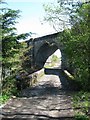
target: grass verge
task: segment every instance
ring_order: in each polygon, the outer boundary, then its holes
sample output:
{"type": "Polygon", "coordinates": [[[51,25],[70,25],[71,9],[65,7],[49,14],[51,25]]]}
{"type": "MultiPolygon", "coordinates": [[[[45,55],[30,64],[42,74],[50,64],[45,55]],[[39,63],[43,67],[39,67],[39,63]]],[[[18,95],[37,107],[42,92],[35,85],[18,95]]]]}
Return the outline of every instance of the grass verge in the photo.
{"type": "Polygon", "coordinates": [[[75,112],[75,120],[90,120],[90,93],[88,92],[81,91],[79,92],[74,94],[73,97],[73,105],[75,112]]]}

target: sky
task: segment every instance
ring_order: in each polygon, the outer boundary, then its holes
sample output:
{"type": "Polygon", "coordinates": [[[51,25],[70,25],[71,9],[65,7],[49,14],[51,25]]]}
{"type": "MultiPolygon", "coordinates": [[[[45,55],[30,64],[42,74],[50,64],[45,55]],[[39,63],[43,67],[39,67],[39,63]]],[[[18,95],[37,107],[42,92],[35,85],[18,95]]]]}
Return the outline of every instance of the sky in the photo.
{"type": "MultiPolygon", "coordinates": [[[[52,28],[54,27],[50,26],[48,22],[43,21],[44,17],[45,17],[45,13],[44,9],[43,4],[55,3],[58,1],[56,0],[5,0],[5,3],[6,1],[8,5],[7,6],[7,7],[12,9],[14,10],[18,10],[18,9],[22,12],[20,13],[21,17],[18,20],[19,23],[17,24],[16,25],[17,30],[18,34],[32,32],[32,33],[36,33],[36,36],[41,36],[54,33],[57,32],[52,28]]],[[[35,37],[35,34],[34,35],[35,37]]]]}
{"type": "MultiPolygon", "coordinates": [[[[45,12],[43,6],[43,4],[54,3],[58,0],[5,0],[5,3],[6,1],[8,5],[7,6],[7,7],[12,9],[14,10],[18,10],[18,9],[22,12],[20,13],[21,17],[18,20],[18,22],[20,23],[16,24],[17,32],[18,34],[32,32],[32,33],[36,33],[36,36],[35,34],[31,37],[45,36],[43,35],[51,34],[57,32],[53,29],[54,28],[50,26],[49,23],[45,23],[43,20],[44,16],[45,16],[45,12]]],[[[60,51],[58,50],[57,54],[60,54],[60,51]]],[[[85,0],[80,0],[83,1],[85,0]]]]}
{"type": "Polygon", "coordinates": [[[57,32],[53,29],[54,28],[50,26],[49,23],[44,22],[46,21],[43,21],[45,14],[45,12],[43,6],[44,2],[46,4],[53,2],[55,2],[55,0],[6,0],[8,8],[10,8],[14,10],[18,10],[18,9],[22,12],[20,13],[21,17],[18,20],[18,22],[20,23],[16,24],[17,31],[18,29],[18,34],[32,32],[32,33],[36,33],[36,36],[41,36],[54,33],[57,32]]]}

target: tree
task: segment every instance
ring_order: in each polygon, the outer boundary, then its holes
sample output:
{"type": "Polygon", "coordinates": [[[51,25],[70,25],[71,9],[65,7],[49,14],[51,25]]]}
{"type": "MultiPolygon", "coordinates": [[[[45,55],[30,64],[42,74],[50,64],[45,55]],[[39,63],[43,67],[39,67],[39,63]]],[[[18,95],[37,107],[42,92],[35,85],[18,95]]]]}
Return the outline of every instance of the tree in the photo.
{"type": "Polygon", "coordinates": [[[58,3],[56,4],[52,3],[48,5],[44,4],[43,7],[44,5],[44,9],[46,13],[46,14],[44,18],[44,21],[46,21],[50,23],[50,26],[51,24],[56,31],[61,31],[65,28],[66,28],[69,23],[68,21],[68,17],[65,12],[62,8],[58,3]],[[67,19],[64,19],[65,18],[67,19]]]}
{"type": "MultiPolygon", "coordinates": [[[[90,3],[84,3],[78,10],[76,15],[78,15],[78,21],[77,19],[73,26],[71,30],[72,41],[70,42],[69,47],[73,48],[72,49],[72,58],[73,56],[72,63],[74,67],[75,65],[75,71],[74,75],[77,80],[80,81],[81,84],[83,89],[88,90],[90,90],[90,79],[89,81],[90,75],[90,60],[89,55],[90,57],[90,51],[89,53],[90,49],[90,21],[89,23],[90,19],[90,3]],[[71,45],[73,46],[70,46],[71,45]]],[[[69,59],[69,60],[71,59],[71,55],[69,59]]]]}
{"type": "MultiPolygon", "coordinates": [[[[14,10],[7,8],[1,8],[0,10],[1,14],[0,21],[0,26],[2,33],[2,90],[3,90],[5,94],[14,94],[16,90],[15,82],[15,78],[16,74],[20,69],[21,68],[20,59],[20,55],[22,55],[23,49],[24,49],[22,45],[23,44],[18,43],[18,41],[16,40],[25,39],[32,34],[30,33],[28,33],[17,35],[17,30],[15,26],[16,22],[17,23],[16,19],[20,17],[20,10],[14,10]]],[[[3,3],[1,2],[0,2],[1,5],[3,3]]]]}
{"type": "Polygon", "coordinates": [[[17,52],[17,48],[19,48],[18,44],[17,43],[17,37],[15,32],[16,30],[15,26],[14,28],[16,21],[14,20],[20,16],[18,15],[20,11],[18,9],[17,11],[6,8],[2,9],[2,18],[1,23],[2,21],[2,57],[3,59],[2,64],[3,68],[2,66],[3,74],[3,79],[6,75],[6,72],[8,72],[7,70],[13,71],[11,70],[13,65],[14,65],[12,61],[11,62],[12,57],[13,59],[14,57],[17,52]]]}
{"type": "Polygon", "coordinates": [[[44,21],[46,21],[50,23],[50,25],[52,25],[56,31],[61,31],[68,28],[72,28],[71,27],[78,18],[77,17],[79,16],[76,16],[76,13],[78,10],[82,5],[82,4],[89,3],[89,1],[87,2],[82,2],[78,0],[74,1],[75,0],[57,0],[57,1],[56,3],[44,4],[43,6],[46,14],[44,18],[44,21]],[[73,23],[72,21],[73,18],[73,23]]]}
{"type": "MultiPolygon", "coordinates": [[[[60,36],[60,43],[61,41],[64,45],[64,51],[67,57],[67,64],[72,71],[70,71],[73,75],[75,79],[75,80],[79,81],[83,89],[90,89],[90,79],[89,81],[90,75],[90,60],[89,58],[90,54],[89,50],[90,52],[90,2],[86,2],[82,3],[78,2],[72,4],[72,0],[70,0],[71,2],[70,4],[69,1],[65,0],[66,1],[61,0],[63,1],[59,1],[58,3],[62,9],[62,10],[59,14],[63,14],[62,13],[62,11],[63,11],[67,12],[69,17],[69,21],[71,28],[63,29],[62,40],[60,36]]],[[[55,11],[58,9],[54,7],[55,9],[54,11],[53,8],[47,9],[48,17],[45,19],[49,21],[53,21],[57,19],[61,22],[58,18],[59,18],[59,16],[54,18],[53,16],[54,14],[58,15],[55,11]],[[47,18],[51,18],[49,19],[47,19],[47,18]],[[53,14],[50,14],[51,13],[53,14]]],[[[58,22],[57,25],[58,26],[59,26],[58,22]]]]}

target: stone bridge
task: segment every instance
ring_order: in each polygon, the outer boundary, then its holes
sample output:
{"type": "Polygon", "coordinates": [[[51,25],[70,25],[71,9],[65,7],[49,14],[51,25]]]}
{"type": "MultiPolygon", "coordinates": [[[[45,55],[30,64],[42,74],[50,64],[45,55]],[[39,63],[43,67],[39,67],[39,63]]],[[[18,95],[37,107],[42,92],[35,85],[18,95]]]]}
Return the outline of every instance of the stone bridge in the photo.
{"type": "Polygon", "coordinates": [[[60,43],[60,37],[62,34],[62,32],[57,32],[59,33],[56,33],[40,37],[32,39],[34,38],[29,39],[31,40],[26,41],[27,43],[28,48],[30,46],[32,46],[30,51],[31,57],[31,61],[32,59],[31,64],[32,66],[39,70],[39,69],[43,68],[44,65],[49,56],[53,54],[57,49],[60,49],[61,53],[61,69],[65,69],[66,67],[66,60],[64,52],[63,53],[64,47],[62,43],[60,43]]]}

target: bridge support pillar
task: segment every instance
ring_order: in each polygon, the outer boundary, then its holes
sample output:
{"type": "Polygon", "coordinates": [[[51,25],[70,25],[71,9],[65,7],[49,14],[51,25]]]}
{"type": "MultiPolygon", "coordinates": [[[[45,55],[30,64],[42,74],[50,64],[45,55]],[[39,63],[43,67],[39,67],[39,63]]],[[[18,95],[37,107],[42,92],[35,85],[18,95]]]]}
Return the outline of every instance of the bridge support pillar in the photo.
{"type": "Polygon", "coordinates": [[[64,70],[65,70],[67,66],[66,57],[63,51],[61,51],[61,56],[62,54],[61,59],[61,69],[64,70]]]}

